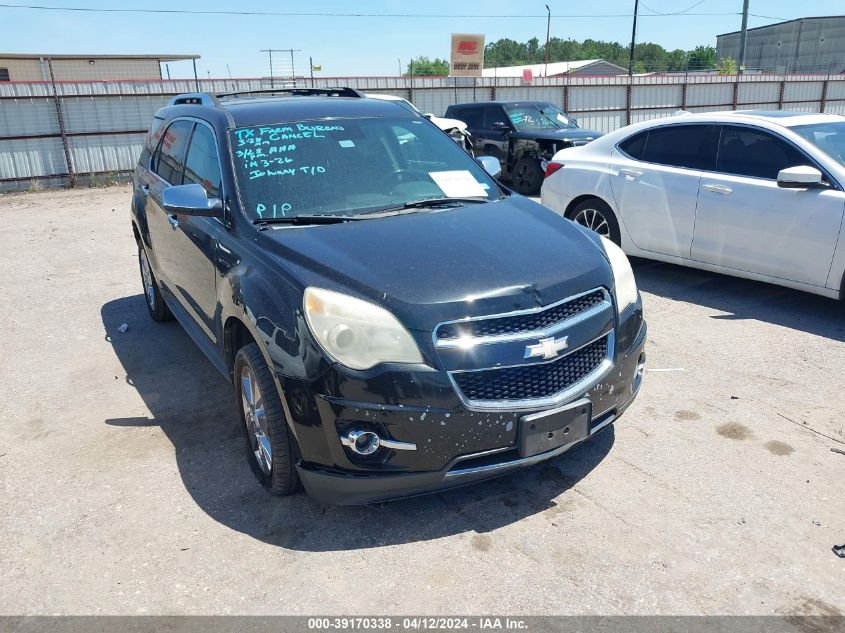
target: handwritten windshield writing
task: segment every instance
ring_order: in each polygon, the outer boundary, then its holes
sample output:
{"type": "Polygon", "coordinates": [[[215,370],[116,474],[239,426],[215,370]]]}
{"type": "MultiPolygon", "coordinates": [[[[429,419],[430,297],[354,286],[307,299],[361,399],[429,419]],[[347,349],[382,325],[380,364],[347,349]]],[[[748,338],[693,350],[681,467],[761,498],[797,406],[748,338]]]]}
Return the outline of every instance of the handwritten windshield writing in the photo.
{"type": "Polygon", "coordinates": [[[264,218],[265,214],[268,210],[272,212],[271,217],[285,217],[288,212],[292,210],[292,205],[289,203],[274,203],[268,206],[263,203],[258,203],[256,206],[256,212],[259,218],[264,218]]]}
{"type": "Polygon", "coordinates": [[[344,127],[340,125],[323,125],[299,123],[293,126],[249,128],[234,130],[237,137],[237,146],[268,146],[279,141],[326,138],[326,133],[344,131],[344,127]]]}

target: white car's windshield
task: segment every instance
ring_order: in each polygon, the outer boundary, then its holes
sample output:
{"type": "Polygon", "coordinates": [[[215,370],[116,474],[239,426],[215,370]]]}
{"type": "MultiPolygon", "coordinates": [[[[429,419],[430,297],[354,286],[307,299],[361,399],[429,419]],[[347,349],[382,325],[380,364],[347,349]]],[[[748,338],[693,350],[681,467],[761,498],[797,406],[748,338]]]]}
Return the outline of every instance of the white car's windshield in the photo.
{"type": "Polygon", "coordinates": [[[823,123],[791,127],[790,129],[814,145],[841,165],[845,167],[845,122],[832,122],[828,123],[823,123]]]}
{"type": "Polygon", "coordinates": [[[495,182],[470,156],[427,120],[416,117],[382,117],[291,122],[235,129],[230,133],[236,177],[242,204],[247,215],[256,220],[323,214],[355,215],[370,212],[375,209],[440,198],[457,198],[498,199],[503,194],[495,182]]]}

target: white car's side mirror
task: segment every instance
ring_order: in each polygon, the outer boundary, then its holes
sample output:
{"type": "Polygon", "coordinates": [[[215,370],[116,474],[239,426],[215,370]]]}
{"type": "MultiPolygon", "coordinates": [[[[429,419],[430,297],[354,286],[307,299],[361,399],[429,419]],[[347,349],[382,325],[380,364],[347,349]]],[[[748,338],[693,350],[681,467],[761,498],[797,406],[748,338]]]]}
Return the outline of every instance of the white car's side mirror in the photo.
{"type": "Polygon", "coordinates": [[[782,188],[818,188],[828,186],[824,183],[822,173],[814,167],[803,165],[782,169],[778,174],[777,181],[777,185],[782,188]]]}

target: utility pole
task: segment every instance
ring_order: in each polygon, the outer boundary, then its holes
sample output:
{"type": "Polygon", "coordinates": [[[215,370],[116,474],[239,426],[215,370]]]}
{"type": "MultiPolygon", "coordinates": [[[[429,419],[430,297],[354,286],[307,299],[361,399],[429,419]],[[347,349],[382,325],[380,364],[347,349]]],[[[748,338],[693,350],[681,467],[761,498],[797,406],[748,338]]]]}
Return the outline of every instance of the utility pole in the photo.
{"type": "Polygon", "coordinates": [[[547,76],[548,72],[549,51],[550,33],[550,9],[548,4],[545,5],[547,12],[547,33],[546,42],[544,50],[544,61],[545,67],[544,72],[544,76],[547,76]]]}
{"type": "Polygon", "coordinates": [[[742,74],[745,66],[747,35],[747,26],[749,6],[749,0],[743,0],[743,9],[741,29],[740,44],[738,64],[738,68],[737,70],[738,74],[742,74]]]}
{"type": "Polygon", "coordinates": [[[638,7],[639,0],[635,0],[634,9],[632,33],[629,56],[629,65],[628,74],[631,78],[633,74],[634,52],[636,35],[638,7]]]}
{"type": "Polygon", "coordinates": [[[311,83],[311,87],[314,88],[314,77],[313,58],[309,56],[310,73],[311,83]]]}

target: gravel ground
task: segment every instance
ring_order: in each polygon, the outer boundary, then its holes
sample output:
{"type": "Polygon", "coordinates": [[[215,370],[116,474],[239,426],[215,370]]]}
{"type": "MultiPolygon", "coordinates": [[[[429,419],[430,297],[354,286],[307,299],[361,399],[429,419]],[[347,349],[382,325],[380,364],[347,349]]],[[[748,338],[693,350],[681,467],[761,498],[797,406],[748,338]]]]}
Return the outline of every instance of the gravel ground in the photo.
{"type": "Polygon", "coordinates": [[[845,603],[845,562],[830,551],[845,538],[845,456],[829,449],[845,449],[843,370],[845,366],[845,311],[832,301],[772,286],[660,264],[638,262],[636,268],[649,322],[648,371],[639,399],[609,432],[552,462],[488,483],[418,499],[358,508],[324,507],[302,495],[273,499],[258,487],[247,465],[230,387],[175,323],[154,324],[145,312],[128,214],[129,190],[118,188],[0,196],[3,307],[0,311],[0,362],[4,386],[0,398],[0,614],[405,614],[410,613],[629,614],[839,614],[845,603]]]}

